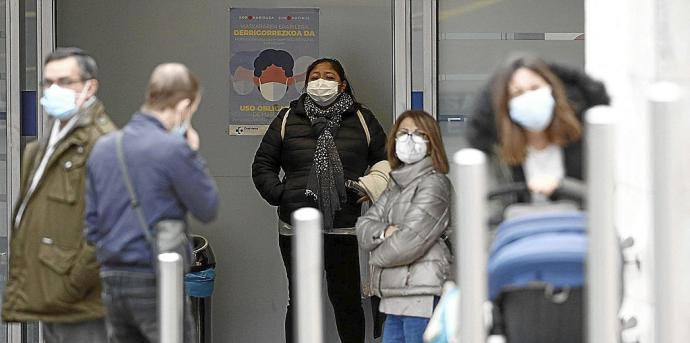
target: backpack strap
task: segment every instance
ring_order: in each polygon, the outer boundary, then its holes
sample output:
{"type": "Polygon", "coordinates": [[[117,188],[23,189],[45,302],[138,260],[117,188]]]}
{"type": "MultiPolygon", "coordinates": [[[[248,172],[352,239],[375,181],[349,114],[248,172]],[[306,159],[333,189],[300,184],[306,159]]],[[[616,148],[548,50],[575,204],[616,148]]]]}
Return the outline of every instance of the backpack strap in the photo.
{"type": "Polygon", "coordinates": [[[282,120],[280,135],[281,135],[281,141],[284,139],[286,127],[287,119],[289,114],[291,110],[290,108],[287,108],[287,111],[286,111],[282,120]]]}
{"type": "Polygon", "coordinates": [[[357,110],[357,115],[362,126],[363,127],[367,142],[367,145],[370,145],[371,140],[370,133],[368,126],[365,120],[363,115],[360,110],[357,110]]]}

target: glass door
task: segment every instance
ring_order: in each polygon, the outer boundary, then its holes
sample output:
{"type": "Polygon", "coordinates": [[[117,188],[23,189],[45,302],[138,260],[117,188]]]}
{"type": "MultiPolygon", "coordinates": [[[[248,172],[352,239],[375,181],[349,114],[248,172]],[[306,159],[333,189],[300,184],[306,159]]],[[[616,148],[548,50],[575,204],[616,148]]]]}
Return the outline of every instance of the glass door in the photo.
{"type": "Polygon", "coordinates": [[[584,0],[525,0],[503,1],[457,0],[437,0],[438,56],[437,68],[438,86],[438,103],[437,118],[442,129],[448,154],[466,146],[465,136],[468,123],[472,118],[475,95],[486,83],[497,66],[513,52],[527,52],[534,53],[549,61],[584,67],[584,0]]]}
{"type": "MultiPolygon", "coordinates": [[[[468,122],[472,119],[475,96],[501,62],[512,53],[519,52],[535,53],[550,62],[558,62],[577,67],[584,67],[584,0],[526,0],[504,1],[469,0],[399,0],[398,3],[405,3],[409,8],[408,26],[404,30],[408,40],[404,50],[396,49],[396,54],[408,56],[407,74],[396,72],[396,85],[409,84],[408,88],[400,88],[407,91],[408,101],[404,104],[406,108],[423,109],[435,116],[439,122],[448,154],[452,155],[455,151],[468,146],[465,139],[468,122]]],[[[401,24],[396,30],[404,31],[401,24]]],[[[402,64],[396,60],[396,67],[402,64]]]]}

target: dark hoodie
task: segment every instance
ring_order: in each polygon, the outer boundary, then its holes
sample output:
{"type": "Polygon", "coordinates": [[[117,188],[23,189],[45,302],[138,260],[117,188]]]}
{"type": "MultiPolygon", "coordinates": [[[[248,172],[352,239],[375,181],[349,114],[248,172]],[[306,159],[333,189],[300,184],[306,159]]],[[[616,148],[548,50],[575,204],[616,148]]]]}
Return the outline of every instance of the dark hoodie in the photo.
{"type": "MultiPolygon", "coordinates": [[[[551,71],[563,82],[568,99],[573,107],[578,120],[584,124],[584,112],[595,105],[608,105],[610,100],[603,83],[592,79],[581,70],[556,64],[549,64],[551,71]]],[[[477,98],[474,112],[469,124],[468,140],[471,146],[492,156],[496,151],[495,146],[499,145],[495,117],[493,110],[491,92],[493,82],[492,78],[480,92],[477,98]]],[[[564,158],[566,177],[584,180],[582,157],[583,138],[564,147],[564,158]]],[[[514,182],[524,182],[525,178],[522,165],[511,167],[514,182]]]]}

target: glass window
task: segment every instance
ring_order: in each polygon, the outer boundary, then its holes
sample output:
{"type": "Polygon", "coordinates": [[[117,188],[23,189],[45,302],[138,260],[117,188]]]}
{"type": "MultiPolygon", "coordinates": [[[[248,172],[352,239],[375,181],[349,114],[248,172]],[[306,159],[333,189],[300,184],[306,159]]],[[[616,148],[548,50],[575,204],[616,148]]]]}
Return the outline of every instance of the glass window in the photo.
{"type": "Polygon", "coordinates": [[[556,61],[576,66],[584,66],[584,1],[556,0],[477,1],[459,0],[438,0],[438,119],[442,129],[447,150],[451,153],[466,146],[465,135],[467,124],[471,118],[475,95],[479,89],[485,85],[488,79],[498,65],[513,52],[534,52],[549,61],[556,61]]]}

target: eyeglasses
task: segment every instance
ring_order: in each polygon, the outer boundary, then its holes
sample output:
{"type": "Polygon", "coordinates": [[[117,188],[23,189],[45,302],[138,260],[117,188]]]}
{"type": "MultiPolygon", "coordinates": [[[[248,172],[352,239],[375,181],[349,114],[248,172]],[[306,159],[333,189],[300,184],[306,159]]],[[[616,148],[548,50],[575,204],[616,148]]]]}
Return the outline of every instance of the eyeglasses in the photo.
{"type": "Polygon", "coordinates": [[[411,138],[413,142],[418,143],[428,143],[428,136],[424,133],[417,130],[410,132],[406,130],[401,130],[396,133],[395,137],[396,141],[402,143],[407,142],[411,138]]]}
{"type": "Polygon", "coordinates": [[[67,87],[72,85],[75,84],[84,82],[86,80],[78,79],[78,80],[67,78],[61,78],[57,80],[43,79],[41,82],[41,86],[44,88],[48,88],[55,84],[61,87],[67,87]]]}

